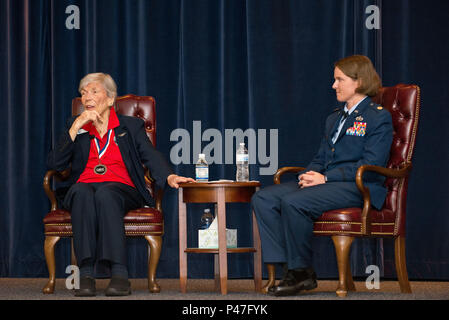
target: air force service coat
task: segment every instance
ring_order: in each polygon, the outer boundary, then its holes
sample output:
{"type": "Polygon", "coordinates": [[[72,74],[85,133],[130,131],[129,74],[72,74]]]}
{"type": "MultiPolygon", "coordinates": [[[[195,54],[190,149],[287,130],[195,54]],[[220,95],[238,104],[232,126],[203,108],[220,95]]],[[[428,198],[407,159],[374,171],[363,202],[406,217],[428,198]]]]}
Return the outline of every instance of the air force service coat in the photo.
{"type": "MultiPolygon", "coordinates": [[[[363,164],[385,166],[389,157],[393,131],[391,114],[381,106],[373,102],[367,96],[347,118],[334,145],[332,138],[336,131],[344,108],[338,108],[326,119],[325,130],[318,152],[306,169],[324,174],[327,178],[327,182],[355,181],[357,169],[363,164]]],[[[365,172],[363,179],[370,192],[372,205],[378,209],[382,207],[387,191],[383,185],[384,177],[371,172],[365,172]]]]}

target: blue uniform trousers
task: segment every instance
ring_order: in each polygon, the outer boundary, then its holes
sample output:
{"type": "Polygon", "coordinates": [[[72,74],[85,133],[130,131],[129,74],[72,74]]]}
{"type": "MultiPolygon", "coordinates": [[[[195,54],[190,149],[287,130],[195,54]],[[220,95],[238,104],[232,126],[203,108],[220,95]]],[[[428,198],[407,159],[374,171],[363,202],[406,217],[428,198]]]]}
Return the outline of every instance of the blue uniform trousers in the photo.
{"type": "Polygon", "coordinates": [[[305,268],[312,267],[312,251],[311,244],[313,233],[313,223],[324,211],[348,207],[360,207],[363,202],[362,197],[354,182],[329,182],[311,187],[299,188],[297,180],[267,187],[258,191],[252,198],[252,206],[255,212],[261,238],[262,254],[264,263],[287,263],[288,269],[305,268]]]}

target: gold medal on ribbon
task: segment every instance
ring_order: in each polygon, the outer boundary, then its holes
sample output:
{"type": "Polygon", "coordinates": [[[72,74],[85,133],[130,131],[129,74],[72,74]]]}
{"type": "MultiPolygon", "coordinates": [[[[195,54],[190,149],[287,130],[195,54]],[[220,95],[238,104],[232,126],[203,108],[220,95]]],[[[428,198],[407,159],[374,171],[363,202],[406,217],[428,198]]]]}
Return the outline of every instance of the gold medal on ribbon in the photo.
{"type": "MultiPolygon", "coordinates": [[[[108,137],[105,145],[101,150],[100,147],[99,139],[95,138],[95,144],[97,149],[99,161],[100,161],[100,159],[105,153],[109,145],[110,139],[112,133],[112,129],[109,129],[108,133],[108,137]]],[[[95,166],[93,170],[95,174],[102,175],[104,175],[107,171],[107,167],[103,164],[99,163],[99,164],[95,166]]]]}
{"type": "Polygon", "coordinates": [[[107,172],[107,168],[106,166],[102,164],[99,164],[95,166],[93,170],[95,174],[102,175],[103,175],[107,172]]]}

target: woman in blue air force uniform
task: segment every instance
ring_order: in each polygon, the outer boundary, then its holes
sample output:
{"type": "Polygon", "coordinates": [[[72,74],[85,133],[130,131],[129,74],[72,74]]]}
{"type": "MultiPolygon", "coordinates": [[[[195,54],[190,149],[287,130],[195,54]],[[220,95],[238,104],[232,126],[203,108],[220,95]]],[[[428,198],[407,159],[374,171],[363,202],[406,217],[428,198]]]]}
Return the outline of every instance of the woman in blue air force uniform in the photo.
{"type": "MultiPolygon", "coordinates": [[[[385,166],[388,159],[392,138],[392,120],[389,112],[371,101],[370,97],[375,96],[381,85],[380,79],[369,58],[358,55],[342,58],[335,63],[333,88],[339,102],[345,102],[344,107],[335,109],[326,120],[325,129],[318,152],[303,172],[298,175],[298,181],[279,184],[262,189],[253,196],[252,201],[259,227],[262,246],[262,255],[265,263],[282,264],[284,271],[283,280],[276,286],[270,288],[269,293],[276,296],[294,295],[303,290],[310,290],[317,286],[315,273],[312,268],[312,259],[311,240],[313,233],[313,222],[325,211],[341,208],[361,206],[363,201],[355,182],[356,171],[360,165],[367,164],[385,166]]],[[[365,185],[370,189],[372,205],[379,210],[382,206],[387,192],[383,184],[384,178],[374,173],[364,176],[365,185]]]]}

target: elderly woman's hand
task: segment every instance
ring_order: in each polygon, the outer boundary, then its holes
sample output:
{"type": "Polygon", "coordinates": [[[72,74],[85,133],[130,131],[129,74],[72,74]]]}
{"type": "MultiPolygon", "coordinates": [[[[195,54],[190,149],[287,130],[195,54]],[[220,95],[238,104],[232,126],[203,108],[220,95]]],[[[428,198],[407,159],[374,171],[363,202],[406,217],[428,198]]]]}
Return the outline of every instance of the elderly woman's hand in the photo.
{"type": "Polygon", "coordinates": [[[76,118],[71,127],[69,131],[72,141],[74,141],[79,130],[86,124],[90,122],[100,123],[99,124],[103,123],[103,119],[100,115],[96,110],[85,110],[76,118]]]}
{"type": "Polygon", "coordinates": [[[195,180],[191,178],[180,176],[174,174],[167,176],[167,181],[171,188],[179,188],[179,183],[195,182],[195,180]]]}

